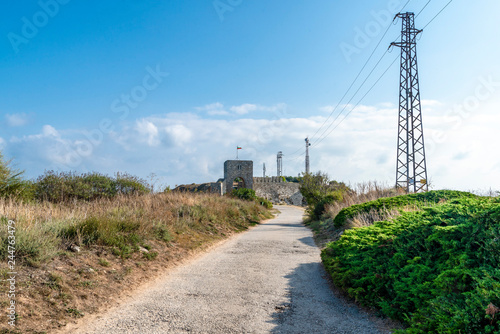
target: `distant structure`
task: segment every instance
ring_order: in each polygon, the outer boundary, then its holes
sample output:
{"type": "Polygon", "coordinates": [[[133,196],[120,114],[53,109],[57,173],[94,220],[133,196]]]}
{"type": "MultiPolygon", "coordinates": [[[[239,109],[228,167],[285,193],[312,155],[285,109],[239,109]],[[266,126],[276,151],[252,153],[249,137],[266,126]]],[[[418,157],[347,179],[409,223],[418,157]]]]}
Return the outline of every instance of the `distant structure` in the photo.
{"type": "Polygon", "coordinates": [[[233,189],[246,188],[253,189],[253,161],[245,160],[227,160],[224,164],[224,193],[231,193],[233,189]]]}
{"type": "Polygon", "coordinates": [[[282,151],[279,151],[277,155],[277,176],[279,177],[283,175],[283,155],[282,151]]]}
{"type": "Polygon", "coordinates": [[[199,184],[182,185],[177,187],[174,191],[187,192],[203,192],[215,194],[221,196],[227,193],[231,193],[235,189],[244,188],[253,189],[257,196],[265,198],[276,204],[283,203],[300,206],[305,205],[305,201],[300,191],[300,183],[286,182],[283,177],[253,177],[253,161],[239,160],[229,160],[224,162],[224,177],[215,182],[199,184]]]}
{"type": "Polygon", "coordinates": [[[391,46],[397,46],[401,48],[400,96],[399,101],[399,116],[397,156],[396,187],[405,189],[407,193],[412,192],[416,193],[428,190],[423,128],[420,97],[416,47],[416,37],[423,31],[415,28],[415,18],[414,13],[398,13],[395,18],[402,18],[402,26],[401,41],[391,43],[391,46]]]}
{"type": "Polygon", "coordinates": [[[305,173],[308,174],[310,173],[309,153],[309,147],[311,146],[308,136],[305,140],[306,146],[305,167],[305,173]]]}
{"type": "Polygon", "coordinates": [[[263,164],[263,176],[265,179],[266,175],[266,166],[264,162],[263,164]]]}

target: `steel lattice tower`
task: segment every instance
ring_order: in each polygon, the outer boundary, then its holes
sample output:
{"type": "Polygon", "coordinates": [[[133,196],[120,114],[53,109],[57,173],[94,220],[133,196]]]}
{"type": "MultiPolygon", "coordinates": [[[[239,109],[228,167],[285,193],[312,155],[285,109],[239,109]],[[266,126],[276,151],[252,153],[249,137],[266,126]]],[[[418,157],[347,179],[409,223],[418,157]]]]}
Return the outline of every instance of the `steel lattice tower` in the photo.
{"type": "Polygon", "coordinates": [[[306,138],[305,140],[306,144],[306,149],[305,166],[305,173],[308,174],[310,173],[309,153],[309,146],[311,146],[309,139],[310,138],[306,138]]]}
{"type": "Polygon", "coordinates": [[[277,155],[277,175],[278,177],[282,176],[283,167],[282,160],[283,155],[282,151],[279,151],[277,155]]]}
{"type": "Polygon", "coordinates": [[[401,42],[395,42],[390,45],[401,47],[401,63],[400,86],[399,111],[398,141],[397,154],[396,187],[405,189],[407,193],[412,192],[419,192],[428,190],[423,128],[421,109],[418,74],[416,44],[416,36],[423,31],[415,28],[414,13],[398,13],[395,18],[402,18],[402,25],[401,42]]]}

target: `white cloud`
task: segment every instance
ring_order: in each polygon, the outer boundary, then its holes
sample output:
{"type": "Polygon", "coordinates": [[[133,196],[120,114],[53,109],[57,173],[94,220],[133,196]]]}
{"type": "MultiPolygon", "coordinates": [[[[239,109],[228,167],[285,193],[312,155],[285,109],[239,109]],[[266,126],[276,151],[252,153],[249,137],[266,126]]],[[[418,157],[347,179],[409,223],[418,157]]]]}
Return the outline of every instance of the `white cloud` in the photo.
{"type": "MultiPolygon", "coordinates": [[[[291,118],[283,115],[287,105],[278,105],[267,107],[257,105],[259,110],[281,111],[262,119],[246,118],[211,119],[207,116],[188,113],[174,113],[158,116],[152,116],[115,126],[115,132],[105,136],[101,143],[88,145],[89,141],[82,130],[61,130],[46,124],[39,133],[18,138],[12,137],[3,145],[11,152],[16,152],[16,162],[32,176],[40,175],[44,169],[59,168],[83,171],[95,170],[111,174],[117,171],[126,171],[144,177],[153,172],[165,178],[165,182],[171,185],[185,183],[214,181],[223,176],[222,166],[225,160],[235,158],[237,146],[241,146],[240,158],[254,161],[255,175],[261,175],[262,163],[266,163],[268,174],[273,175],[275,170],[276,153],[282,150],[284,154],[284,173],[290,175],[296,175],[304,169],[304,137],[310,136],[313,145],[310,150],[312,171],[323,170],[334,179],[353,182],[376,180],[393,184],[395,176],[395,160],[397,141],[397,106],[387,105],[377,107],[360,105],[342,122],[343,116],[324,133],[332,134],[319,142],[327,126],[316,132],[326,119],[326,115],[317,115],[306,118],[291,118]],[[70,154],[78,149],[83,153],[68,168],[67,160],[75,157],[70,154]]],[[[491,153],[497,151],[499,119],[497,113],[500,101],[490,101],[479,108],[457,118],[448,114],[452,107],[435,103],[432,112],[424,112],[424,126],[429,177],[437,188],[472,189],[500,189],[500,156],[491,153]]],[[[212,108],[224,108],[220,103],[212,108]]]]}
{"type": "Polygon", "coordinates": [[[207,113],[208,115],[213,116],[219,115],[220,116],[229,115],[229,112],[226,111],[223,104],[219,102],[215,102],[217,103],[208,104],[202,107],[196,107],[195,109],[199,111],[203,111],[207,113]]]}
{"type": "Polygon", "coordinates": [[[176,124],[165,127],[165,131],[170,137],[173,142],[178,146],[182,146],[188,144],[193,136],[191,130],[184,125],[182,124],[176,124]]]}
{"type": "Polygon", "coordinates": [[[46,137],[52,136],[53,137],[59,137],[59,134],[57,130],[53,127],[49,125],[44,125],[42,129],[42,135],[46,137]]]}
{"type": "Polygon", "coordinates": [[[327,105],[329,106],[324,106],[319,108],[319,110],[325,113],[331,113],[335,108],[335,106],[331,105],[327,105]]]}
{"type": "Polygon", "coordinates": [[[18,113],[14,114],[6,114],[5,117],[8,126],[13,127],[20,127],[26,125],[28,121],[28,116],[24,113],[18,113]]]}
{"type": "Polygon", "coordinates": [[[242,116],[250,113],[251,112],[265,112],[280,113],[286,110],[287,106],[283,103],[279,103],[271,106],[267,106],[247,103],[226,108],[221,102],[215,102],[217,103],[208,104],[202,107],[196,107],[195,110],[200,111],[206,112],[210,116],[222,116],[235,115],[242,116]],[[230,110],[231,112],[226,111],[230,110]]]}
{"type": "Polygon", "coordinates": [[[422,100],[421,103],[422,106],[425,107],[432,107],[441,106],[442,104],[441,102],[434,100],[422,100]]]}
{"type": "Polygon", "coordinates": [[[135,128],[141,138],[144,141],[150,146],[156,146],[160,143],[158,139],[158,128],[151,122],[143,119],[138,121],[137,120],[135,128]]]}
{"type": "Polygon", "coordinates": [[[247,114],[252,111],[258,110],[259,107],[257,105],[253,104],[242,104],[244,105],[237,106],[233,106],[229,109],[239,115],[243,115],[247,114]]]}

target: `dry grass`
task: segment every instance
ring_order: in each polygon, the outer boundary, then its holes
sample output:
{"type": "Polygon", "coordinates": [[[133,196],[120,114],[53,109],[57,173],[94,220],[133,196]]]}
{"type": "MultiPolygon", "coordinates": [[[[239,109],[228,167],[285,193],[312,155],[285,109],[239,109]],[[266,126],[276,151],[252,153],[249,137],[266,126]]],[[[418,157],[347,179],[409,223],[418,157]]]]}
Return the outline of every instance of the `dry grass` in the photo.
{"type": "MultiPolygon", "coordinates": [[[[172,263],[198,250],[271,216],[269,212],[255,202],[237,200],[233,198],[189,193],[164,193],[152,195],[122,196],[111,199],[103,199],[92,202],[72,202],[60,204],[47,203],[26,203],[0,198],[0,211],[2,215],[0,227],[0,277],[8,272],[6,259],[7,219],[15,220],[16,224],[16,269],[19,274],[17,281],[19,289],[18,293],[19,319],[16,333],[52,332],[54,328],[62,326],[73,318],[98,311],[98,307],[112,303],[113,299],[123,294],[126,288],[140,285],[172,263]],[[78,254],[68,250],[70,245],[79,245],[81,250],[78,254]]],[[[8,303],[6,294],[1,294],[0,307],[8,303]]],[[[5,333],[5,323],[0,325],[0,333],[5,333]]],[[[5,292],[3,281],[0,287],[5,292]]]]}
{"type": "MultiPolygon", "coordinates": [[[[336,228],[333,223],[333,220],[342,209],[354,205],[376,200],[380,198],[388,197],[392,197],[404,194],[403,192],[397,190],[393,187],[374,181],[361,183],[349,187],[352,191],[344,193],[342,201],[333,203],[326,206],[325,211],[320,221],[309,221],[305,222],[313,229],[316,243],[319,247],[323,247],[328,243],[339,239],[346,229],[361,227],[372,225],[376,221],[381,221],[393,218],[400,214],[398,210],[391,210],[380,212],[373,210],[367,213],[359,214],[348,221],[346,225],[341,228],[336,228]]],[[[414,210],[411,208],[406,208],[403,210],[414,210]]]]}
{"type": "Polygon", "coordinates": [[[395,209],[379,211],[372,208],[369,212],[362,212],[358,214],[352,218],[348,219],[345,227],[343,227],[344,230],[352,228],[365,227],[373,225],[376,221],[384,221],[391,220],[399,216],[404,212],[411,212],[421,210],[416,206],[404,206],[406,207],[395,209]]]}
{"type": "Polygon", "coordinates": [[[325,218],[334,218],[343,209],[350,206],[376,200],[380,198],[388,197],[392,197],[405,194],[403,190],[397,190],[392,186],[374,181],[360,183],[349,187],[352,191],[344,195],[343,201],[334,203],[326,207],[325,218]]]}
{"type": "MultiPolygon", "coordinates": [[[[217,197],[204,194],[168,193],[166,194],[127,196],[120,196],[113,199],[103,199],[92,202],[75,201],[70,203],[56,204],[47,202],[37,203],[25,203],[7,199],[0,199],[0,211],[6,218],[16,221],[18,254],[22,260],[34,262],[47,260],[72,243],[79,245],[95,243],[103,245],[112,245],[120,242],[115,239],[117,233],[128,234],[133,233],[140,241],[163,236],[167,240],[175,235],[179,235],[188,230],[194,230],[194,236],[205,233],[208,224],[218,222],[224,227],[224,219],[232,219],[231,225],[243,221],[248,218],[240,214],[242,210],[249,213],[254,221],[260,221],[261,208],[254,204],[246,203],[234,199],[217,197]],[[99,235],[92,240],[88,236],[96,229],[99,235]]],[[[5,228],[0,233],[0,239],[4,240],[7,236],[5,228]]],[[[185,238],[178,238],[179,243],[185,238]]]]}

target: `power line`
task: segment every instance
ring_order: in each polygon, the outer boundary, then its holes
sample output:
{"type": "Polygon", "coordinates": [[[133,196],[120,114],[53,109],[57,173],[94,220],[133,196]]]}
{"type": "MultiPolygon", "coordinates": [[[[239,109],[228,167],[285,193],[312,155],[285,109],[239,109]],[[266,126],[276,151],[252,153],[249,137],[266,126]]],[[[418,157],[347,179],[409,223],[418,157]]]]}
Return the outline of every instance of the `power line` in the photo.
{"type": "Polygon", "coordinates": [[[344,106],[341,111],[337,115],[337,116],[330,124],[322,133],[320,136],[320,140],[323,136],[330,128],[343,113],[347,107],[354,98],[358,93],[370,77],[383,59],[387,53],[387,50],[378,61],[368,75],[364,80],[350,99],[344,106]]]}
{"type": "Polygon", "coordinates": [[[325,121],[323,123],[312,136],[311,139],[312,140],[314,139],[316,135],[321,129],[328,121],[337,109],[341,103],[347,95],[358,79],[372,58],[378,47],[381,43],[384,37],[385,37],[391,26],[391,23],[387,28],[383,35],[368,58],[365,62],[363,66],[356,76],[355,78],[348,88],[344,94],[325,121]]]}
{"type": "MultiPolygon", "coordinates": [[[[327,118],[310,139],[310,141],[314,139],[316,135],[321,129],[328,121],[340,105],[351,89],[366,67],[380,45],[387,33],[391,27],[392,24],[389,24],[389,25],[377,44],[372,52],[357,75],[335,107],[327,118]]],[[[407,5],[408,5],[411,0],[408,0],[405,4],[401,10],[402,12],[407,5]]],[[[295,152],[295,153],[300,150],[300,149],[295,152]]]]}
{"type": "Polygon", "coordinates": [[[399,54],[391,63],[382,74],[375,82],[370,88],[361,98],[356,104],[344,117],[329,133],[320,140],[316,142],[313,146],[317,145],[326,138],[344,121],[349,115],[364,99],[373,89],[388,71],[397,60],[399,58],[399,54]]]}
{"type": "Polygon", "coordinates": [[[419,12],[415,17],[416,18],[422,13],[429,4],[431,1],[432,0],[429,0],[419,12]]]}
{"type": "MultiPolygon", "coordinates": [[[[375,86],[372,86],[368,92],[368,93],[363,96],[363,97],[354,108],[349,111],[341,121],[341,122],[336,125],[326,136],[322,137],[322,136],[333,124],[343,112],[344,110],[347,106],[344,107],[344,108],[336,118],[325,131],[321,135],[319,140],[314,143],[313,146],[317,145],[318,144],[331,134],[347,117],[362,100],[373,88],[375,86]]],[[[453,0],[450,0],[425,26],[424,25],[424,29],[426,27],[431,23],[448,7],[453,0]]],[[[429,0],[419,12],[417,16],[421,14],[429,4],[432,0],[429,0]]],[[[382,76],[383,76],[397,59],[397,57],[386,70],[383,74],[382,76]]],[[[366,81],[371,74],[371,72],[368,77],[364,80],[366,81]]],[[[399,34],[398,38],[395,39],[398,39],[402,36],[399,34]]],[[[379,81],[382,77],[380,77],[375,84],[379,81]]],[[[374,66],[376,67],[379,64],[377,63],[378,64],[374,66]]],[[[353,96],[353,98],[356,94],[356,92],[353,96]]],[[[371,71],[373,72],[375,68],[371,71]]],[[[365,83],[363,82],[362,86],[365,83]]],[[[380,58],[379,63],[381,60],[380,58]]]]}
{"type": "Polygon", "coordinates": [[[434,17],[426,24],[422,30],[423,30],[435,20],[446,8],[450,5],[453,0],[450,0],[434,17]]]}
{"type": "MultiPolygon", "coordinates": [[[[320,143],[334,131],[350,114],[371,91],[387,72],[397,59],[396,58],[357,103],[342,119],[335,127],[324,136],[323,136],[343,113],[350,103],[358,93],[373,73],[387,53],[387,50],[375,65],[368,75],[361,84],[351,98],[342,109],[340,112],[330,124],[321,134],[316,142],[311,146],[315,146],[320,143]]],[[[310,139],[313,139],[333,115],[356,82],[370,61],[391,27],[390,24],[357,75],[343,96],[327,118],[313,135],[310,139]]],[[[424,27],[423,30],[428,26],[454,1],[450,0],[424,27]]],[[[286,159],[290,161],[299,159],[307,153],[305,151],[295,157],[292,156],[303,149],[301,147],[294,152],[287,156],[291,157],[286,159]]],[[[429,0],[418,13],[416,16],[417,17],[425,10],[432,0],[429,0]]],[[[404,10],[411,0],[408,0],[403,7],[400,12],[404,10]]],[[[402,34],[399,34],[396,40],[400,38],[402,34]]]]}

